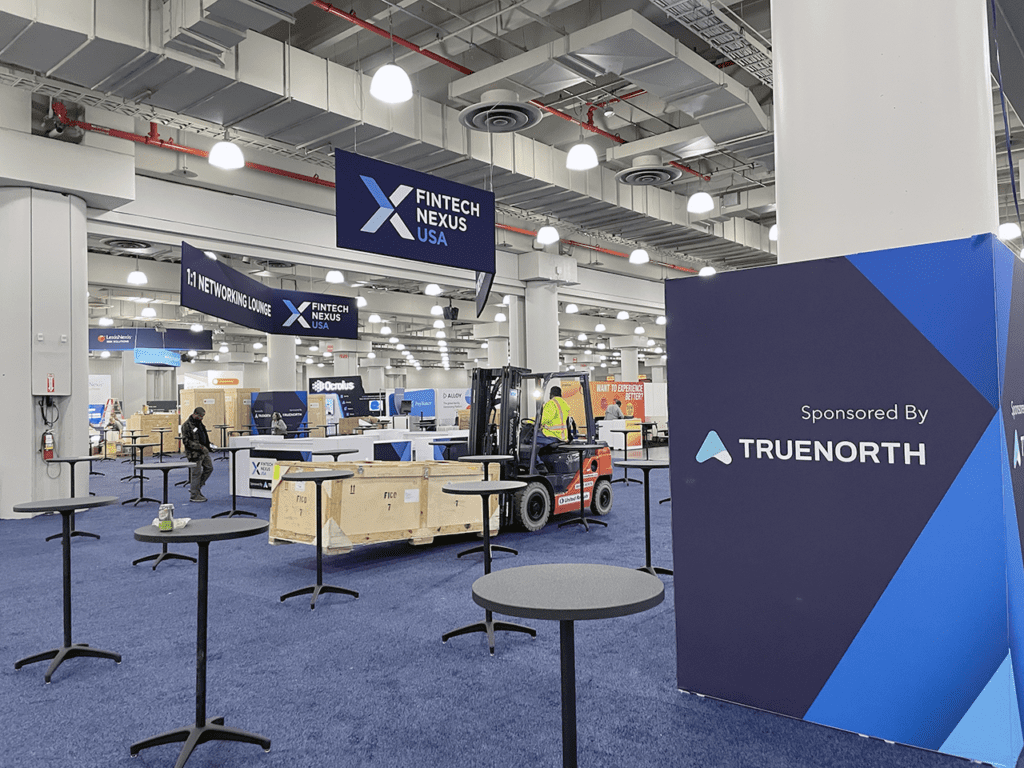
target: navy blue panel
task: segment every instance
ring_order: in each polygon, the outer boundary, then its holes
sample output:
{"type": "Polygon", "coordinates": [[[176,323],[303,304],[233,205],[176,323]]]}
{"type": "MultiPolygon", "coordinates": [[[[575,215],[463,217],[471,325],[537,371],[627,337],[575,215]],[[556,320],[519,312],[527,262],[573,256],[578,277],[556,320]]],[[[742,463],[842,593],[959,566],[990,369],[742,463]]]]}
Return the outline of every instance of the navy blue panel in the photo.
{"type": "Polygon", "coordinates": [[[992,234],[967,239],[859,254],[848,258],[894,305],[988,400],[994,407],[998,405],[994,307],[992,292],[992,234]]]}
{"type": "Polygon", "coordinates": [[[679,687],[802,718],[828,679],[949,488],[994,414],[994,407],[847,259],[839,258],[667,282],[669,408],[673,423],[671,467],[679,687]],[[715,430],[732,459],[696,462],[698,452],[710,431],[715,430]],[[833,461],[815,460],[812,442],[833,443],[833,461]],[[854,419],[817,418],[813,412],[838,409],[854,419]],[[850,446],[859,451],[863,442],[868,453],[847,464],[850,446]],[[757,453],[756,439],[771,440],[771,454],[757,453]],[[871,445],[878,445],[877,465],[869,455],[871,445]],[[925,444],[926,464],[914,453],[925,444]],[[882,443],[897,443],[890,454],[882,443]]]}
{"type": "Polygon", "coordinates": [[[1002,486],[1000,466],[1002,424],[996,414],[968,460],[805,717],[824,724],[935,750],[940,748],[1007,656],[1007,635],[1005,569],[1002,560],[1005,533],[1002,511],[1002,486]]]}
{"type": "Polygon", "coordinates": [[[486,191],[355,154],[335,149],[337,246],[373,254],[382,254],[440,265],[463,268],[491,274],[495,273],[494,194],[486,191]]]}

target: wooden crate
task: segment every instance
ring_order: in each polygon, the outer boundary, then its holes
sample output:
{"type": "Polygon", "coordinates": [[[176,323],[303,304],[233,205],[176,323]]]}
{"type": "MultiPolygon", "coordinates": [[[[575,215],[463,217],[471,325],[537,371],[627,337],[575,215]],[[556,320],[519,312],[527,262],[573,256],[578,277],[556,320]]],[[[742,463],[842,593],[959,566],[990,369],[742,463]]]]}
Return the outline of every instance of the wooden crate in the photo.
{"type": "Polygon", "coordinates": [[[225,421],[217,423],[229,424],[232,429],[240,429],[249,427],[251,423],[251,394],[260,390],[252,388],[223,388],[225,404],[225,421]]]}
{"type": "Polygon", "coordinates": [[[215,425],[226,424],[225,399],[225,389],[205,388],[183,389],[180,395],[180,415],[182,422],[191,415],[196,407],[203,407],[206,412],[204,423],[211,435],[219,435],[219,430],[214,429],[215,425]]]}
{"type": "MultiPolygon", "coordinates": [[[[322,394],[309,394],[307,402],[307,423],[309,428],[326,426],[326,396],[322,394]]],[[[323,432],[318,430],[315,434],[323,437],[323,432]]]]}
{"type": "MultiPolygon", "coordinates": [[[[337,528],[333,540],[325,543],[325,550],[332,553],[348,552],[354,545],[407,540],[415,544],[429,543],[438,535],[482,531],[482,519],[479,496],[464,497],[444,494],[440,487],[446,483],[482,479],[482,465],[465,463],[429,462],[280,462],[275,470],[275,485],[272,495],[269,538],[272,543],[291,542],[313,543],[315,539],[316,498],[314,483],[279,482],[280,473],[345,468],[356,474],[350,479],[323,483],[323,524],[333,521],[337,528]]],[[[497,501],[491,499],[491,533],[498,533],[497,501]]],[[[491,466],[491,477],[497,480],[498,468],[491,466]]]]}
{"type": "MultiPolygon", "coordinates": [[[[142,437],[135,442],[140,443],[160,443],[160,434],[152,430],[159,428],[167,428],[172,431],[163,434],[163,445],[165,451],[172,452],[176,450],[178,444],[175,438],[178,431],[178,415],[173,413],[145,414],[136,413],[130,416],[127,421],[127,430],[140,430],[142,437]]],[[[143,457],[152,457],[158,452],[159,447],[142,449],[143,457]]]]}

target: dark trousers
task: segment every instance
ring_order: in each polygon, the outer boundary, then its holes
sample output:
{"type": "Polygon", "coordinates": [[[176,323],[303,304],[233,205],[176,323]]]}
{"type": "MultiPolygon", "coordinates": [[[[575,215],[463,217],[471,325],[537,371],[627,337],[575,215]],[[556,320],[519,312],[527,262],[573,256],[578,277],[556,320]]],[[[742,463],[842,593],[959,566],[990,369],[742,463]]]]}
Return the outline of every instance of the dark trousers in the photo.
{"type": "Polygon", "coordinates": [[[213,463],[210,453],[204,453],[200,458],[196,460],[196,465],[190,469],[191,483],[191,496],[194,497],[200,495],[201,489],[213,472],[213,463]]]}

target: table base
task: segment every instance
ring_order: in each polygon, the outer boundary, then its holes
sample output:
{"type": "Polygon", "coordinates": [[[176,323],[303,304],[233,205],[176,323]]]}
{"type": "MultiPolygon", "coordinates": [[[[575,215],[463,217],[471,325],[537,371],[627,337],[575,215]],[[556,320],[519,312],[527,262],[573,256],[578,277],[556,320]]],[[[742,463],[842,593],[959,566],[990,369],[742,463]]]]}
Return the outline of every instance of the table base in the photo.
{"type": "Polygon", "coordinates": [[[119,479],[121,482],[126,481],[128,481],[141,478],[139,474],[134,474],[134,473],[131,475],[122,477],[119,479]]]}
{"type": "Polygon", "coordinates": [[[504,621],[497,621],[493,620],[491,611],[486,611],[485,620],[481,622],[475,622],[448,632],[442,635],[442,642],[446,643],[450,638],[461,635],[482,632],[487,634],[490,655],[494,655],[495,647],[495,631],[509,631],[527,634],[534,638],[536,637],[536,629],[504,621]]]}
{"type": "Polygon", "coordinates": [[[310,606],[311,610],[315,609],[315,604],[317,599],[321,593],[325,593],[346,594],[358,599],[359,593],[353,590],[334,586],[320,584],[316,584],[293,591],[285,594],[280,597],[280,601],[282,602],[292,597],[308,594],[312,594],[310,606]]]}
{"type": "Polygon", "coordinates": [[[245,515],[253,517],[258,517],[258,514],[250,511],[233,508],[213,515],[212,518],[217,518],[226,516],[231,517],[242,515],[245,515]]]}
{"type": "Polygon", "coordinates": [[[133,566],[143,562],[147,562],[151,560],[155,560],[151,570],[156,570],[159,564],[165,560],[170,559],[186,560],[194,563],[198,560],[194,557],[168,551],[165,543],[161,552],[145,556],[132,562],[133,566]]]}
{"type": "MultiPolygon", "coordinates": [[[[479,552],[484,552],[488,549],[488,545],[480,544],[482,545],[476,545],[457,554],[457,558],[460,558],[466,555],[479,552]]],[[[489,548],[492,553],[496,551],[510,553],[517,556],[519,554],[518,550],[502,545],[489,544],[489,548]]]]}
{"type": "Polygon", "coordinates": [[[569,525],[584,525],[585,530],[589,531],[589,524],[597,525],[607,527],[608,523],[595,518],[588,518],[581,514],[580,516],[563,521],[557,526],[560,528],[569,525]]]}
{"type": "Polygon", "coordinates": [[[667,497],[659,501],[659,504],[663,504],[667,502],[671,501],[671,497],[667,497]]]}
{"type": "Polygon", "coordinates": [[[655,566],[644,566],[634,569],[636,570],[646,572],[652,575],[656,576],[660,574],[665,575],[674,575],[673,569],[655,566]]]}
{"type": "Polygon", "coordinates": [[[161,501],[150,497],[141,496],[123,501],[122,505],[133,503],[133,506],[136,506],[140,503],[146,502],[150,502],[159,504],[163,503],[161,501]]]}
{"type": "Polygon", "coordinates": [[[641,481],[633,478],[625,477],[617,478],[610,481],[612,483],[622,483],[626,484],[631,483],[642,484],[641,481]]]}
{"type": "Polygon", "coordinates": [[[86,644],[71,644],[27,657],[16,662],[14,666],[16,670],[24,666],[46,660],[53,659],[44,676],[45,683],[50,683],[53,672],[67,659],[78,657],[90,657],[111,659],[120,665],[122,657],[116,653],[90,647],[86,644]]]}
{"type": "Polygon", "coordinates": [[[182,768],[198,745],[211,741],[232,741],[256,744],[262,747],[268,753],[271,747],[271,739],[238,729],[225,726],[223,717],[209,718],[205,725],[194,725],[172,730],[131,744],[130,753],[133,758],[141,751],[151,747],[173,743],[184,742],[174,768],[182,768]]]}
{"type": "MultiPolygon", "coordinates": [[[[71,537],[80,536],[85,536],[100,539],[100,535],[88,532],[77,530],[73,530],[69,533],[71,537]]],[[[45,541],[49,541],[62,538],[62,534],[58,533],[45,538],[45,541]]]]}

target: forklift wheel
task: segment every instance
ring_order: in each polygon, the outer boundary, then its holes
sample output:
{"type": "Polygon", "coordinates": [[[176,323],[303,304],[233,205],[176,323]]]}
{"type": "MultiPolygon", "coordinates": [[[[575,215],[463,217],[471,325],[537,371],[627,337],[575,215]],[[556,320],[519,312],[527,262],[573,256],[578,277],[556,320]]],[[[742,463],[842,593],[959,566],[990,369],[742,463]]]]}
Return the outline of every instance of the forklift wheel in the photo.
{"type": "Polygon", "coordinates": [[[601,516],[606,515],[611,511],[613,503],[613,492],[611,481],[607,478],[600,478],[595,485],[593,491],[591,509],[594,515],[601,516]]]}
{"type": "Polygon", "coordinates": [[[526,530],[532,532],[540,530],[545,527],[551,516],[552,502],[550,492],[544,483],[534,480],[515,496],[515,518],[526,530]]]}

